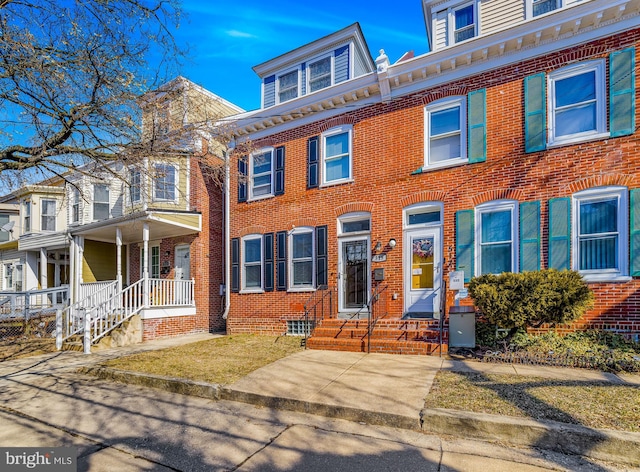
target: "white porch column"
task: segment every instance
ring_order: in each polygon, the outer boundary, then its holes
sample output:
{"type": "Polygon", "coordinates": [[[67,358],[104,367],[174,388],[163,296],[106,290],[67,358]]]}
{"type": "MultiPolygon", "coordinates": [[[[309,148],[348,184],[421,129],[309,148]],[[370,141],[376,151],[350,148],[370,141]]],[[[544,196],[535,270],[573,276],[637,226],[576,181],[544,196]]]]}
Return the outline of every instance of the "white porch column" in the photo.
{"type": "Polygon", "coordinates": [[[76,286],[76,295],[79,300],[80,297],[80,286],[83,281],[82,272],[83,264],[84,240],[84,236],[77,236],[77,241],[76,245],[77,249],[77,258],[75,282],[76,286]]]}
{"type": "Polygon", "coordinates": [[[143,225],[143,251],[142,262],[143,274],[142,274],[144,282],[143,283],[143,303],[145,307],[149,307],[150,303],[150,288],[148,268],[149,268],[149,224],[145,222],[143,225]]]}
{"type": "Polygon", "coordinates": [[[46,248],[40,248],[40,285],[42,290],[48,288],[48,284],[47,257],[47,252],[46,248]]]}
{"type": "Polygon", "coordinates": [[[116,255],[117,259],[116,268],[116,278],[118,285],[118,290],[121,291],[122,289],[122,231],[120,227],[116,227],[116,255]]]}
{"type": "Polygon", "coordinates": [[[78,263],[76,259],[77,257],[77,251],[76,236],[71,237],[69,244],[69,252],[70,256],[69,265],[69,297],[70,305],[78,301],[77,298],[76,279],[77,281],[76,267],[78,263]]]}

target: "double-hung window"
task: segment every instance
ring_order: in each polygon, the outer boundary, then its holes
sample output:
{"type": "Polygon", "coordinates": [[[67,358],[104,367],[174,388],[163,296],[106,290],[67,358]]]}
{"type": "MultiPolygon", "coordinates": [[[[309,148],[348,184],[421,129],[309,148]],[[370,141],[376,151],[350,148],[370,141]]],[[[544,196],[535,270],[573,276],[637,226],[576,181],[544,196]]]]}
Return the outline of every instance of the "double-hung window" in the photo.
{"type": "Polygon", "coordinates": [[[310,63],[307,70],[308,76],[308,93],[314,92],[331,86],[332,82],[332,60],[331,56],[328,56],[310,63]]]}
{"type": "Polygon", "coordinates": [[[252,154],[250,160],[250,199],[254,199],[264,197],[271,196],[275,193],[273,188],[274,180],[274,157],[273,149],[266,149],[256,154],[252,154]]]}
{"type": "Polygon", "coordinates": [[[556,10],[559,6],[559,0],[531,0],[532,15],[533,17],[545,14],[552,11],[556,10]]]}
{"type": "Polygon", "coordinates": [[[518,272],[518,266],[517,250],[518,246],[517,237],[518,203],[511,201],[502,201],[500,202],[492,202],[476,207],[476,222],[477,260],[476,269],[477,275],[492,273],[497,274],[504,272],[518,272]]]}
{"type": "Polygon", "coordinates": [[[141,172],[134,169],[130,171],[129,184],[129,194],[131,203],[137,203],[141,201],[141,172]]]}
{"type": "Polygon", "coordinates": [[[31,202],[32,201],[28,200],[24,202],[24,232],[27,233],[31,231],[31,202]]]}
{"type": "Polygon", "coordinates": [[[560,144],[602,136],[607,132],[606,113],[605,62],[600,60],[578,64],[561,69],[550,74],[548,78],[549,92],[549,106],[550,128],[549,144],[560,144]]]}
{"type": "Polygon", "coordinates": [[[338,183],[352,179],[352,130],[350,126],[341,126],[327,131],[322,136],[322,150],[323,166],[322,175],[324,184],[338,183]]]}
{"type": "Polygon", "coordinates": [[[71,220],[72,223],[80,223],[80,193],[78,189],[73,189],[72,191],[71,220]]]}
{"type": "Polygon", "coordinates": [[[474,37],[476,34],[475,15],[474,4],[472,3],[453,9],[451,19],[453,27],[453,42],[458,43],[474,37]]]}
{"type": "Polygon", "coordinates": [[[40,203],[41,205],[41,231],[56,231],[56,200],[52,200],[42,199],[40,203]]]}
{"type": "Polygon", "coordinates": [[[463,96],[436,101],[425,108],[426,146],[426,167],[456,164],[466,162],[467,158],[466,131],[466,100],[463,96]]]}
{"type": "Polygon", "coordinates": [[[176,168],[172,165],[159,163],[155,165],[154,199],[158,201],[175,201],[176,197],[176,168]]]}
{"type": "Polygon", "coordinates": [[[248,291],[261,291],[263,288],[262,244],[262,235],[250,235],[242,238],[242,289],[248,291]]]}
{"type": "Polygon", "coordinates": [[[299,70],[296,69],[278,76],[277,86],[278,92],[278,99],[279,103],[294,99],[298,97],[299,85],[299,70]]]}
{"type": "Polygon", "coordinates": [[[290,265],[289,271],[290,275],[290,289],[311,289],[315,287],[315,267],[314,256],[315,252],[314,245],[314,228],[297,228],[289,235],[289,249],[290,253],[289,257],[290,265]]]}
{"type": "Polygon", "coordinates": [[[628,268],[628,223],[628,199],[626,187],[610,187],[591,189],[574,194],[573,199],[573,268],[581,272],[587,280],[609,279],[619,276],[627,276],[628,268]]]}
{"type": "Polygon", "coordinates": [[[10,230],[9,228],[8,230],[6,225],[8,225],[10,221],[10,216],[7,214],[0,214],[0,228],[2,228],[0,231],[0,242],[8,241],[10,238],[10,230]]]}
{"type": "Polygon", "coordinates": [[[94,221],[109,219],[109,187],[105,184],[94,184],[93,217],[94,221]]]}

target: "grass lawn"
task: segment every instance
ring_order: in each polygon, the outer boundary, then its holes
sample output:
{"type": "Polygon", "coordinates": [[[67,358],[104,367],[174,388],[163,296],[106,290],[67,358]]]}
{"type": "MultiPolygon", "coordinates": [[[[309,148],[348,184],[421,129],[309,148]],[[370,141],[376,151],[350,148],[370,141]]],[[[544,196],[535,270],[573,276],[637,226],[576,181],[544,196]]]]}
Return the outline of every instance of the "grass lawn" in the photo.
{"type": "Polygon", "coordinates": [[[549,420],[582,425],[593,428],[610,429],[640,432],[640,387],[614,384],[603,382],[592,382],[586,383],[509,375],[464,373],[441,371],[436,375],[434,384],[426,400],[426,408],[444,408],[510,416],[528,417],[538,420],[549,420]]]}
{"type": "Polygon", "coordinates": [[[105,366],[119,369],[193,380],[226,385],[232,383],[251,372],[286,356],[302,350],[300,337],[288,336],[232,335],[162,350],[143,353],[108,361],[105,366]]]}

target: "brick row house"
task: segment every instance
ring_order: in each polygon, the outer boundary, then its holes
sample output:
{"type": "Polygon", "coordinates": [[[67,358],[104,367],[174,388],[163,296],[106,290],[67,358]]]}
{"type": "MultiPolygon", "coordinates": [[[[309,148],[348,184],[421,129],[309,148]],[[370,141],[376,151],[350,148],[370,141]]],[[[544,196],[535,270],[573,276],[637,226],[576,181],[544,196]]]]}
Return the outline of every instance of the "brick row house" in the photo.
{"type": "MultiPolygon", "coordinates": [[[[13,296],[12,292],[34,292],[57,288],[63,289],[67,302],[64,312],[65,336],[82,335],[82,317],[89,311],[93,319],[112,319],[118,311],[124,318],[137,313],[141,320],[141,340],[198,332],[224,331],[222,284],[224,259],[223,222],[223,191],[211,176],[208,163],[220,158],[211,156],[205,143],[211,138],[205,132],[211,127],[207,121],[239,113],[243,110],[183,78],[179,77],[140,98],[144,140],[171,140],[169,146],[180,146],[180,152],[146,156],[132,165],[125,165],[123,160],[103,168],[88,164],[58,178],[25,187],[1,199],[0,221],[11,226],[11,232],[1,231],[5,238],[0,244],[3,298],[13,296]],[[110,310],[102,315],[92,312],[103,305],[110,310]]],[[[93,334],[102,337],[106,332],[93,334]]]]}
{"type": "Polygon", "coordinates": [[[237,116],[237,142],[251,142],[251,153],[237,153],[237,172],[232,175],[230,214],[230,309],[227,321],[228,333],[300,333],[315,327],[309,346],[337,349],[367,349],[394,352],[436,352],[433,335],[456,300],[446,284],[452,271],[464,271],[464,280],[486,273],[517,272],[553,268],[578,270],[596,294],[596,306],[568,329],[601,328],[637,338],[640,333],[640,166],[637,95],[640,36],[640,0],[600,0],[440,1],[422,0],[430,52],[416,57],[411,51],[392,63],[383,51],[373,60],[358,23],[254,67],[262,82],[262,109],[237,116]],[[374,306],[381,338],[367,343],[364,327],[374,306]],[[311,322],[304,310],[330,299],[330,310],[311,322]]]}

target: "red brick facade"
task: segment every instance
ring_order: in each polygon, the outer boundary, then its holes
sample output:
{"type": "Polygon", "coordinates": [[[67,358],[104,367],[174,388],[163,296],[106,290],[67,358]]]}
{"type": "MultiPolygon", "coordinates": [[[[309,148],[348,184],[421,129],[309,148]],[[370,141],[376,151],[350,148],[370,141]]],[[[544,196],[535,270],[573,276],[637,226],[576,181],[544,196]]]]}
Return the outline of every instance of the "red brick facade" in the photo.
{"type": "MultiPolygon", "coordinates": [[[[235,197],[236,175],[231,187],[231,238],[289,230],[295,227],[327,225],[328,231],[328,282],[335,287],[337,281],[337,218],[349,212],[364,211],[371,213],[371,251],[378,240],[384,245],[393,237],[397,242],[395,249],[385,249],[386,262],[372,262],[371,269],[384,268],[388,291],[398,296],[388,302],[391,315],[401,318],[403,311],[403,208],[414,203],[433,201],[443,203],[443,235],[444,279],[455,266],[455,213],[492,200],[511,199],[521,202],[540,201],[541,267],[548,267],[548,202],[550,198],[567,197],[580,190],[605,185],[619,185],[630,189],[640,188],[640,131],[628,136],[579,143],[532,153],[524,152],[524,128],[523,81],[526,76],[540,72],[550,72],[571,63],[609,57],[609,53],[633,46],[636,50],[636,64],[640,63],[640,28],[577,47],[467,77],[434,90],[426,90],[386,103],[379,103],[349,111],[328,122],[320,121],[275,134],[252,145],[286,146],[285,194],[261,200],[237,203],[235,197]],[[418,173],[413,172],[424,166],[425,105],[441,97],[465,94],[480,89],[486,89],[486,161],[418,173]],[[307,140],[332,126],[345,123],[353,124],[353,182],[308,190],[306,186],[307,140]]],[[[285,319],[300,319],[304,304],[311,294],[274,291],[265,293],[233,293],[227,328],[230,333],[246,332],[280,334],[286,331],[285,319]]],[[[634,278],[626,282],[589,284],[596,294],[597,304],[587,315],[566,329],[597,328],[640,334],[640,279],[634,278]]],[[[640,105],[636,95],[636,123],[640,123],[640,105]]],[[[453,303],[453,294],[447,292],[447,307],[453,303]]],[[[636,73],[636,90],[640,90],[640,74],[636,73]]]]}

